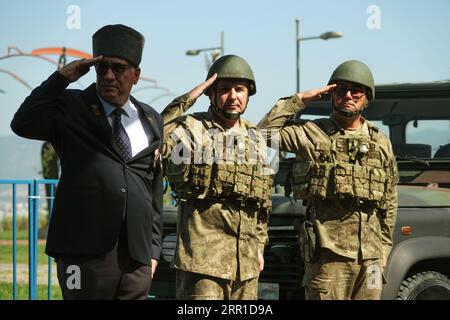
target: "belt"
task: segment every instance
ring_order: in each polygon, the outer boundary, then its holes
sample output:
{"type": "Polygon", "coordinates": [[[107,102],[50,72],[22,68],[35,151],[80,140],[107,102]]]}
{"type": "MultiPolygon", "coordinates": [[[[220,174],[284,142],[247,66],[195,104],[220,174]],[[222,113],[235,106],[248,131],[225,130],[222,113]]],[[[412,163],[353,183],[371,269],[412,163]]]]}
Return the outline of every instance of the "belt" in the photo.
{"type": "Polygon", "coordinates": [[[203,200],[205,200],[213,202],[217,202],[224,203],[231,205],[239,207],[243,207],[258,208],[260,207],[260,202],[254,199],[241,199],[229,197],[208,197],[203,200]]]}

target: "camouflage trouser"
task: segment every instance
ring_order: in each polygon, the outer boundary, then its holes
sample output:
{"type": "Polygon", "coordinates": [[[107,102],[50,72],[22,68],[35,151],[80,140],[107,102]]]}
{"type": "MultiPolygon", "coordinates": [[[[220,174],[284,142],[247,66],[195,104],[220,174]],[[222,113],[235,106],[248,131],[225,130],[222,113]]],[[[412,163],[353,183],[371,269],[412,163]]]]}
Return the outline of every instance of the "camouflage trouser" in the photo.
{"type": "Polygon", "coordinates": [[[257,300],[258,277],[243,281],[237,281],[228,280],[206,275],[184,271],[176,268],[176,295],[177,299],[190,300],[257,300]]]}
{"type": "Polygon", "coordinates": [[[327,249],[321,249],[319,260],[314,263],[305,263],[305,273],[303,281],[306,290],[305,295],[306,299],[311,300],[346,300],[350,299],[359,300],[379,300],[381,296],[382,284],[382,260],[378,259],[364,260],[360,261],[340,256],[327,249]]]}

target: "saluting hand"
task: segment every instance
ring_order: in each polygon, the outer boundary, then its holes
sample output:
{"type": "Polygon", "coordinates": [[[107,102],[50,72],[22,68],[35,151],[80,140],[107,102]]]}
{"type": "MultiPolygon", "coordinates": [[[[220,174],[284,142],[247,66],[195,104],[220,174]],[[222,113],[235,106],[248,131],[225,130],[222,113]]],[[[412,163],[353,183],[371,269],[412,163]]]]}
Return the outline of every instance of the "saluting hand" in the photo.
{"type": "Polygon", "coordinates": [[[158,260],[154,259],[151,259],[151,275],[152,279],[156,270],[156,268],[158,264],[158,260]]]}
{"type": "Polygon", "coordinates": [[[330,84],[332,85],[323,86],[325,87],[310,90],[299,93],[297,93],[297,96],[305,103],[306,103],[310,101],[317,100],[321,98],[322,94],[331,92],[336,88],[336,84],[330,84]]]}
{"type": "Polygon", "coordinates": [[[103,56],[99,56],[91,59],[85,59],[77,60],[73,61],[65,66],[59,70],[59,73],[67,79],[67,81],[71,83],[76,81],[87,73],[89,72],[91,66],[95,65],[95,64],[103,59],[103,56]]]}
{"type": "Polygon", "coordinates": [[[259,272],[262,272],[264,269],[264,257],[262,253],[258,251],[258,255],[259,267],[259,272]]]}
{"type": "Polygon", "coordinates": [[[204,90],[205,90],[211,86],[216,79],[217,77],[217,73],[214,73],[213,76],[212,76],[204,82],[194,88],[188,93],[190,97],[192,100],[196,100],[197,98],[203,94],[204,90]]]}
{"type": "Polygon", "coordinates": [[[383,273],[385,269],[387,264],[387,257],[386,259],[385,255],[383,255],[382,260],[382,271],[383,273]]]}

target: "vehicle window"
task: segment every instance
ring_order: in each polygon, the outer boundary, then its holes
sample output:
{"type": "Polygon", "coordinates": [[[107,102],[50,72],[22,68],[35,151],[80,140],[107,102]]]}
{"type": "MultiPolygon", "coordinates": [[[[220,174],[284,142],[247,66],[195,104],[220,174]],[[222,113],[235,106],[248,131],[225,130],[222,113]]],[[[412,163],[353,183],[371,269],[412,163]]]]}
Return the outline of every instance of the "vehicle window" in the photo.
{"type": "Polygon", "coordinates": [[[390,136],[389,127],[389,126],[383,124],[381,120],[372,121],[371,119],[371,121],[376,127],[380,129],[381,133],[382,132],[388,137],[390,136]]]}
{"type": "Polygon", "coordinates": [[[411,144],[422,144],[431,146],[431,157],[450,158],[450,120],[415,120],[408,122],[406,129],[406,143],[411,144]],[[447,154],[443,154],[445,150],[447,154]]]}

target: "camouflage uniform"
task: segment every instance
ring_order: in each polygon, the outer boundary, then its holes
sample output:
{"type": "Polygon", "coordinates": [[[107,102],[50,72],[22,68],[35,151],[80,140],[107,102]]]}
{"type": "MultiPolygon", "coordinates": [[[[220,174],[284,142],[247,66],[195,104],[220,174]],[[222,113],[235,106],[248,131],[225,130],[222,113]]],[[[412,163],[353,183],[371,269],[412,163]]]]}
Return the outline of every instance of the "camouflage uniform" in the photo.
{"type": "Polygon", "coordinates": [[[164,136],[163,156],[168,159],[166,172],[179,204],[178,229],[177,245],[173,265],[177,270],[177,297],[184,299],[256,299],[259,270],[258,250],[262,252],[268,241],[267,230],[268,213],[271,206],[270,198],[272,177],[263,175],[267,162],[264,157],[265,141],[253,125],[241,119],[241,130],[230,129],[226,130],[217,122],[216,115],[211,111],[178,117],[194,103],[187,94],[174,100],[162,113],[165,125],[164,136]],[[222,149],[217,141],[232,133],[242,140],[237,139],[235,150],[242,148],[243,156],[248,160],[251,141],[247,135],[254,135],[258,144],[252,146],[260,158],[253,164],[247,161],[240,162],[233,158],[227,162],[210,161],[222,149]],[[201,162],[191,158],[192,163],[175,165],[171,153],[181,143],[195,155],[200,154],[201,162]],[[217,134],[213,136],[208,135],[208,130],[216,130],[217,134]]]}
{"type": "Polygon", "coordinates": [[[310,121],[286,121],[305,107],[302,101],[295,95],[291,97],[280,99],[275,107],[261,121],[257,127],[278,130],[279,136],[280,150],[296,153],[297,162],[294,166],[291,181],[295,199],[306,199],[308,203],[308,219],[303,225],[300,236],[305,263],[304,284],[307,290],[307,298],[318,299],[376,299],[380,297],[382,276],[381,265],[383,256],[388,258],[392,245],[392,236],[396,218],[397,198],[396,188],[397,174],[395,159],[390,141],[373,124],[362,118],[363,126],[357,131],[345,131],[333,118],[310,121]],[[365,275],[355,283],[354,278],[347,279],[345,274],[359,274],[365,275]]]}

